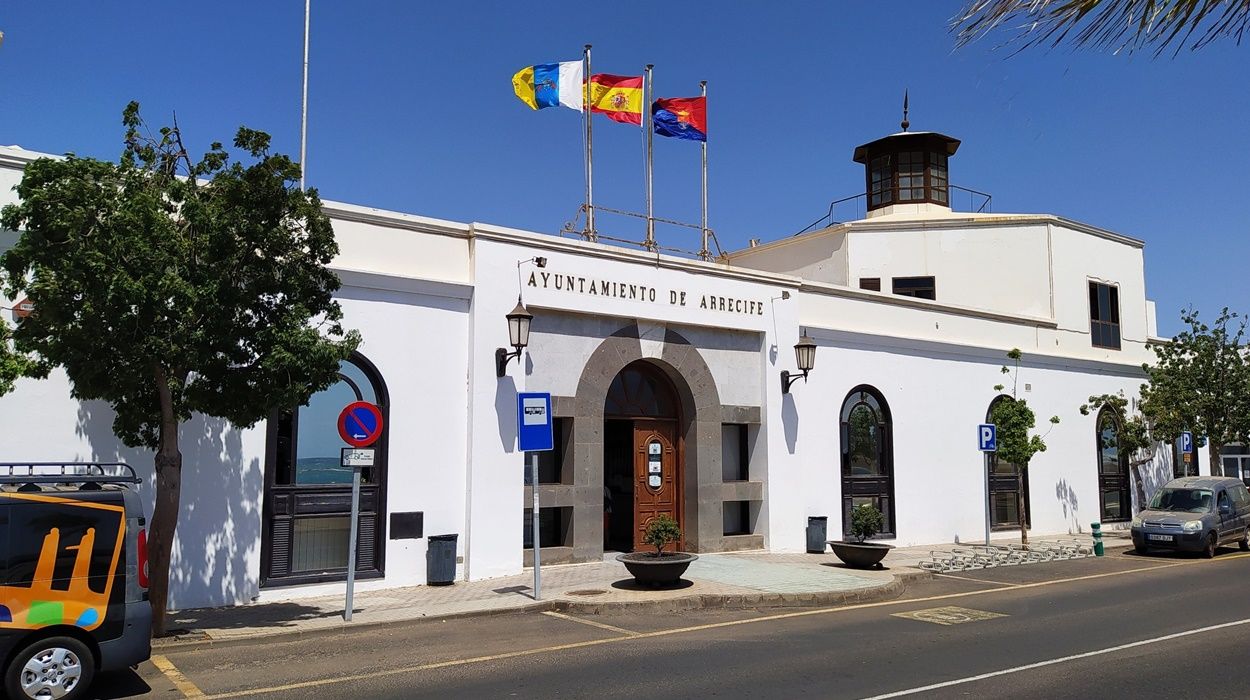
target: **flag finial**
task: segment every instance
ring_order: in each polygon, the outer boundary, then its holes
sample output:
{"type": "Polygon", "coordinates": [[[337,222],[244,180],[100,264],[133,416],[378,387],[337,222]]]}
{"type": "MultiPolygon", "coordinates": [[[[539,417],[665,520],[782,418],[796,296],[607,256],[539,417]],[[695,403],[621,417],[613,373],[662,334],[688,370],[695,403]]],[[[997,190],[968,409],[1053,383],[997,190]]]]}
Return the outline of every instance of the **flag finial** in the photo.
{"type": "Polygon", "coordinates": [[[910,125],[908,118],[909,104],[908,91],[906,88],[905,91],[903,106],[903,117],[901,125],[903,131],[907,131],[910,125]]]}

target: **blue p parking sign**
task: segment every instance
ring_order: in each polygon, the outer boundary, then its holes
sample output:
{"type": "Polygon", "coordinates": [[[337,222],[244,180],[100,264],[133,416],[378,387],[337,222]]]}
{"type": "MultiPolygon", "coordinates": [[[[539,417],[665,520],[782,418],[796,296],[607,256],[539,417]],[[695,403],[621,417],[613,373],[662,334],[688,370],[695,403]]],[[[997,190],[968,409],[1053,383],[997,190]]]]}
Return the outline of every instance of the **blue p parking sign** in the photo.
{"type": "Polygon", "coordinates": [[[992,424],[982,424],[978,426],[978,436],[979,450],[985,452],[996,452],[996,425],[992,424]]]}
{"type": "Polygon", "coordinates": [[[1181,453],[1191,453],[1194,451],[1193,444],[1193,439],[1192,432],[1188,431],[1181,432],[1181,453]]]}

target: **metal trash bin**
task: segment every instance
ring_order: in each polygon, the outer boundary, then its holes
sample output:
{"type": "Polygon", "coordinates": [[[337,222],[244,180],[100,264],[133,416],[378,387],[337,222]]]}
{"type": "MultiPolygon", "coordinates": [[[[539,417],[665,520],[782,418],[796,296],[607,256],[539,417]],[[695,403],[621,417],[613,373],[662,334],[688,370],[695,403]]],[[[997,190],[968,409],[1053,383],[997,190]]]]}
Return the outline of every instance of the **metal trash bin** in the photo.
{"type": "Polygon", "coordinates": [[[826,549],[827,533],[827,516],[809,516],[806,533],[807,539],[807,553],[824,553],[826,549]]]}
{"type": "Polygon", "coordinates": [[[456,558],[458,534],[446,534],[428,536],[427,559],[427,584],[432,585],[450,585],[454,583],[456,575],[456,558]]]}

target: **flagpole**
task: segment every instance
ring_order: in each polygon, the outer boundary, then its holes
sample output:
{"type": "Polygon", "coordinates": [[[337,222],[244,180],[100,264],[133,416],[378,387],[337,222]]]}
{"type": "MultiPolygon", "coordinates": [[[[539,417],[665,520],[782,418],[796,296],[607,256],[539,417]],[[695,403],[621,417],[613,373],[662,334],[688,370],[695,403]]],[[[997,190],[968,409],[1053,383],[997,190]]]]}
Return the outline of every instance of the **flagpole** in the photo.
{"type": "Polygon", "coordinates": [[[646,116],[643,125],[646,130],[646,170],[646,232],[645,247],[649,250],[656,250],[656,243],[654,229],[653,204],[653,171],[652,166],[653,124],[653,111],[651,107],[653,90],[652,83],[653,64],[646,64],[644,78],[644,102],[643,107],[646,116]]]}
{"type": "Polygon", "coordinates": [[[583,71],[583,110],[585,126],[586,196],[586,226],[583,234],[586,239],[593,242],[597,239],[594,219],[593,196],[592,124],[592,113],[590,108],[591,44],[584,44],[583,71]]]}
{"type": "Polygon", "coordinates": [[[303,75],[301,121],[300,162],[301,171],[300,182],[301,191],[305,190],[306,166],[307,120],[308,88],[309,42],[310,7],[311,0],[305,0],[305,12],[303,56],[303,75]]]}
{"type": "MultiPolygon", "coordinates": [[[[701,196],[701,248],[699,254],[700,259],[708,260],[711,258],[709,246],[708,209],[708,178],[707,155],[707,137],[705,132],[701,147],[701,171],[702,175],[701,196]]],[[[707,80],[700,81],[701,95],[706,106],[707,80]]]]}

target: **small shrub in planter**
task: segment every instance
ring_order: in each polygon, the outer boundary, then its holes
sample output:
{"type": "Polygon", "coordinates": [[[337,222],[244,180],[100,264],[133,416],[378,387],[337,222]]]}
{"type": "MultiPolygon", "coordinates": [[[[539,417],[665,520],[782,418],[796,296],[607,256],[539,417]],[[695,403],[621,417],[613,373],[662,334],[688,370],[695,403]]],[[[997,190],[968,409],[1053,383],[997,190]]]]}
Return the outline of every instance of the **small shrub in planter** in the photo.
{"type": "Polygon", "coordinates": [[[861,543],[879,533],[884,525],[884,516],[881,511],[871,504],[862,504],[852,509],[851,526],[852,535],[861,543]]]}
{"type": "Polygon", "coordinates": [[[872,504],[862,504],[853,508],[851,514],[851,534],[858,541],[830,541],[829,543],[835,554],[850,567],[859,568],[881,567],[880,562],[893,546],[889,544],[865,541],[879,533],[884,525],[884,515],[872,504]]]}
{"type": "Polygon", "coordinates": [[[668,514],[661,514],[649,523],[644,530],[643,543],[655,547],[655,551],[636,552],[618,555],[617,560],[622,562],[639,583],[652,586],[670,585],[677,582],[690,564],[699,557],[695,554],[680,552],[663,552],[664,547],[681,541],[682,533],[676,521],[668,514]]]}
{"type": "Polygon", "coordinates": [[[682,534],[677,522],[668,514],[661,514],[649,523],[644,531],[643,542],[656,548],[655,556],[662,556],[664,547],[679,541],[682,534]]]}

